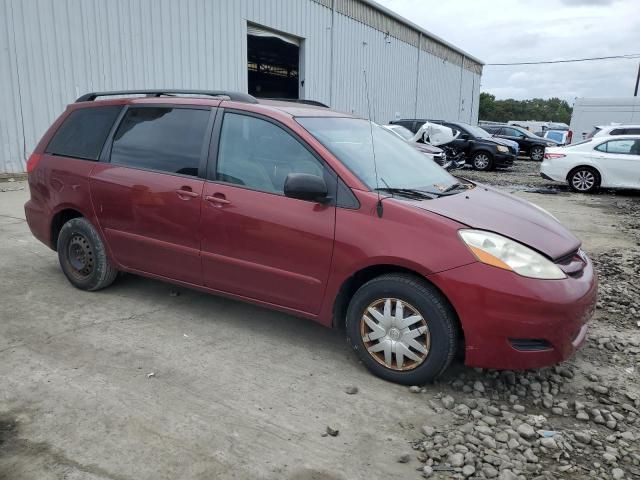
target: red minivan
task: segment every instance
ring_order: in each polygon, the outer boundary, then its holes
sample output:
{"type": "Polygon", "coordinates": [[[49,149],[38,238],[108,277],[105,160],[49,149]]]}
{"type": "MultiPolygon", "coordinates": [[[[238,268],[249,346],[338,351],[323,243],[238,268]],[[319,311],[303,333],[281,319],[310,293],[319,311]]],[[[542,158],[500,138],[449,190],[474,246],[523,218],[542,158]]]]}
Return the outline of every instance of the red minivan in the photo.
{"type": "Polygon", "coordinates": [[[251,302],[346,330],[347,338],[366,367],[382,378],[405,384],[423,384],[443,373],[458,351],[469,366],[514,369],[541,367],[567,359],[584,341],[596,300],[597,283],[592,264],[580,247],[580,241],[547,212],[523,200],[447,173],[392,133],[364,119],[313,105],[259,100],[240,92],[166,91],[91,92],[69,106],[41,140],[27,165],[31,197],[24,208],[33,235],[57,252],[62,270],[74,287],[92,291],[109,286],[121,270],[251,302]]]}

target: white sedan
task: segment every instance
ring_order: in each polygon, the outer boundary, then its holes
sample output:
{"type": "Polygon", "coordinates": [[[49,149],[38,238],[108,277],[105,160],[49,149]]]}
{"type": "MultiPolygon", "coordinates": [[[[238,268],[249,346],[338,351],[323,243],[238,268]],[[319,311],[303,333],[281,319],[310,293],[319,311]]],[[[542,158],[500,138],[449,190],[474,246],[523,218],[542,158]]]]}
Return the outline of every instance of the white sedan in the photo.
{"type": "Polygon", "coordinates": [[[611,188],[617,188],[640,189],[640,135],[625,136],[595,137],[591,139],[564,147],[552,147],[546,149],[540,172],[542,177],[551,180],[567,182],[574,191],[585,193],[593,192],[600,187],[611,188]]]}

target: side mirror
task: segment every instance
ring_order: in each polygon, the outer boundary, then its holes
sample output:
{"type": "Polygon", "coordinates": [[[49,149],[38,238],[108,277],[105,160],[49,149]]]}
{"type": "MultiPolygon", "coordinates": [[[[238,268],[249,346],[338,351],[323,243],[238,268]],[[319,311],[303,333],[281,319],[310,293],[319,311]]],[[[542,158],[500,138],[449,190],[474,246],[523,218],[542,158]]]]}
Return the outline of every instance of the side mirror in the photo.
{"type": "Polygon", "coordinates": [[[462,140],[469,140],[470,137],[469,136],[467,133],[461,133],[458,138],[462,140]]]}
{"type": "Polygon", "coordinates": [[[322,177],[314,175],[302,173],[291,173],[286,176],[284,187],[284,192],[285,196],[302,200],[313,201],[324,203],[328,201],[328,191],[326,183],[322,177]]]}

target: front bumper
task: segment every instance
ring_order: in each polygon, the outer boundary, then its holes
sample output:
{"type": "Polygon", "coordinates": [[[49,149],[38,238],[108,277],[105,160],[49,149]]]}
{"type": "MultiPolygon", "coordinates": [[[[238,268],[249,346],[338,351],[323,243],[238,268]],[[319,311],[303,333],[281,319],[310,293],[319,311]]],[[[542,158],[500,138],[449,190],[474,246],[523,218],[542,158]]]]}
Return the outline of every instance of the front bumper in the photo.
{"type": "Polygon", "coordinates": [[[526,369],[543,367],[563,361],[572,355],[585,341],[588,321],[595,310],[597,291],[597,280],[590,260],[586,259],[585,267],[578,273],[561,280],[539,280],[523,277],[511,272],[480,263],[475,263],[436,274],[429,277],[445,294],[458,314],[464,334],[465,348],[465,362],[468,366],[502,369],[526,369]]]}
{"type": "Polygon", "coordinates": [[[517,155],[510,153],[503,153],[497,152],[499,153],[494,154],[494,162],[496,167],[500,168],[504,168],[509,167],[513,165],[517,155]]]}

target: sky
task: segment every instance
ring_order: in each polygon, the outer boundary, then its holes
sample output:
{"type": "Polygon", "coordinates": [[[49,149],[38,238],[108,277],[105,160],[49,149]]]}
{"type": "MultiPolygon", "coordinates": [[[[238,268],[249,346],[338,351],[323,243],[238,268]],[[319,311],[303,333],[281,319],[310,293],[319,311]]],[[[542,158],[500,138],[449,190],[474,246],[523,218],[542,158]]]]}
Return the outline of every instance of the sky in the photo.
{"type": "MultiPolygon", "coordinates": [[[[537,61],[634,54],[640,54],[640,0],[376,0],[381,4],[408,19],[486,63],[504,63],[524,61],[537,61]]],[[[576,97],[613,97],[632,96],[640,58],[629,60],[609,60],[564,64],[527,66],[484,66],[480,91],[489,92],[499,99],[512,98],[519,99],[559,97],[573,104],[576,97]]]]}

